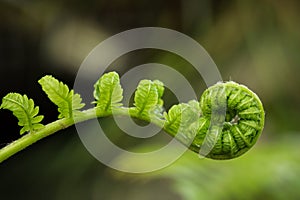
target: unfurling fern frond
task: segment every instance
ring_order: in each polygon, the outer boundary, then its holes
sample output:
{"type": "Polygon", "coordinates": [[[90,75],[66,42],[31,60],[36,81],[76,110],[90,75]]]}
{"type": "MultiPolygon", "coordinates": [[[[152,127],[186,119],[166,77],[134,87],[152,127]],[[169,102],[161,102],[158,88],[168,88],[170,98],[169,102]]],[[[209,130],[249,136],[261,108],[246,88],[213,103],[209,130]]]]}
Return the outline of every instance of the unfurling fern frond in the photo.
{"type": "Polygon", "coordinates": [[[162,96],[164,92],[164,86],[162,82],[157,80],[141,80],[135,92],[133,107],[123,107],[121,102],[123,98],[123,90],[120,84],[120,80],[119,75],[115,72],[111,72],[103,75],[94,85],[94,94],[96,107],[83,111],[79,111],[84,105],[79,94],[74,94],[74,91],[69,89],[68,86],[57,80],[51,76],[46,76],[38,81],[52,102],[58,106],[59,118],[64,118],[44,126],[40,123],[44,116],[38,116],[39,108],[34,106],[33,100],[16,93],[11,93],[3,98],[1,108],[11,110],[15,116],[19,119],[19,125],[23,127],[20,132],[22,134],[27,131],[36,132],[35,134],[29,134],[8,145],[4,148],[0,149],[0,163],[12,155],[39,140],[58,131],[77,123],[92,119],[114,115],[124,116],[128,116],[155,124],[191,150],[203,156],[214,159],[229,159],[237,157],[245,153],[255,144],[263,129],[265,117],[263,106],[258,96],[246,87],[231,81],[230,82],[218,83],[204,91],[199,101],[193,100],[187,103],[182,103],[171,107],[168,112],[164,112],[162,96]]]}
{"type": "Polygon", "coordinates": [[[59,115],[58,118],[71,118],[77,113],[79,109],[83,108],[85,104],[83,103],[81,98],[79,94],[75,93],[75,95],[73,90],[69,90],[68,86],[49,75],[42,77],[38,82],[41,85],[43,90],[51,101],[58,106],[59,115]]]}
{"type": "Polygon", "coordinates": [[[120,84],[120,82],[119,75],[115,72],[110,72],[105,74],[95,83],[94,88],[95,88],[94,93],[95,102],[100,109],[110,112],[113,107],[118,107],[123,106],[121,102],[123,98],[123,90],[120,84]]]}
{"type": "Polygon", "coordinates": [[[38,115],[39,110],[39,106],[34,107],[34,101],[31,99],[27,99],[29,98],[25,95],[21,95],[17,93],[9,93],[2,99],[2,103],[0,107],[0,108],[5,109],[7,109],[13,112],[13,115],[17,117],[19,121],[18,125],[24,127],[20,130],[20,134],[22,134],[28,131],[33,132],[40,129],[44,127],[45,126],[38,122],[42,121],[43,117],[42,115],[38,115]]]}

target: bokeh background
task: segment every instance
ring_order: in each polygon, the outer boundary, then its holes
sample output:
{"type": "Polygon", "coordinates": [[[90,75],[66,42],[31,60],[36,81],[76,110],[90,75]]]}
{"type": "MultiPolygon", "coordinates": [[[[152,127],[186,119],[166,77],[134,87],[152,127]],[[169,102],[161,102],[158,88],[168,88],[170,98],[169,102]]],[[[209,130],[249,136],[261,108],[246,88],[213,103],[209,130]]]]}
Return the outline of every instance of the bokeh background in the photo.
{"type": "MultiPolygon", "coordinates": [[[[232,80],[245,84],[260,96],[266,111],[266,127],[256,146],[242,157],[228,161],[214,161],[207,159],[199,159],[197,155],[187,152],[184,156],[167,168],[152,173],[136,175],[119,172],[108,168],[93,158],[82,145],[74,127],[68,128],[35,144],[0,164],[0,199],[71,199],[75,200],[88,199],[128,199],[132,200],[163,199],[193,200],[204,199],[300,199],[300,193],[300,130],[299,126],[300,96],[299,88],[300,60],[300,2],[296,0],[244,0],[194,0],[150,1],[142,0],[78,1],[64,0],[58,1],[18,0],[0,0],[0,98],[12,91],[28,94],[40,107],[40,112],[45,115],[44,123],[54,121],[58,114],[55,106],[50,103],[38,85],[37,80],[46,74],[52,74],[72,87],[79,66],[88,53],[100,42],[112,35],[128,29],[147,26],[155,26],[173,29],[188,35],[200,43],[209,53],[217,65],[224,80],[232,80]]],[[[181,58],[167,52],[149,49],[130,53],[121,57],[112,64],[108,70],[115,70],[122,74],[137,65],[149,62],[156,62],[166,64],[181,72],[190,82],[199,95],[204,91],[205,85],[200,76],[195,74],[191,66],[181,58]]],[[[147,142],[131,139],[113,126],[113,120],[108,118],[101,121],[102,125],[109,128],[114,142],[125,148],[143,151],[157,145],[161,139],[169,140],[164,133],[160,133],[161,138],[147,142]]],[[[1,147],[20,137],[16,119],[9,111],[0,110],[0,143],[1,147]]],[[[171,92],[167,92],[164,98],[167,109],[176,102],[171,92]]],[[[133,165],[146,164],[151,161],[146,160],[142,163],[128,163],[133,165]]]]}

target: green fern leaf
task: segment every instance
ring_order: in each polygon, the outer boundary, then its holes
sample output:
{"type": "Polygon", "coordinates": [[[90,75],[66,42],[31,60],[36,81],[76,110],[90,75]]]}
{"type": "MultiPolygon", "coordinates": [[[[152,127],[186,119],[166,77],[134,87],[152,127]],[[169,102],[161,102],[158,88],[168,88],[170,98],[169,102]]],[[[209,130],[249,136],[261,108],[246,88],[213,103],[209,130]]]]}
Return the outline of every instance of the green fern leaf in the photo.
{"type": "Polygon", "coordinates": [[[198,101],[194,100],[190,100],[188,103],[188,104],[191,108],[196,115],[197,113],[197,115],[199,118],[201,114],[200,103],[198,101]]]}
{"type": "Polygon", "coordinates": [[[163,106],[163,102],[164,103],[162,99],[161,99],[164,93],[164,86],[163,82],[162,82],[158,80],[154,80],[153,83],[156,87],[158,94],[158,102],[157,102],[159,106],[163,106]]]}
{"type": "Polygon", "coordinates": [[[21,95],[17,93],[9,93],[2,99],[2,103],[0,107],[0,108],[5,109],[7,109],[13,112],[13,115],[17,117],[19,121],[18,125],[24,127],[20,130],[20,134],[22,134],[28,131],[33,132],[40,129],[44,127],[45,126],[38,122],[42,122],[43,116],[41,115],[37,115],[39,111],[39,107],[38,106],[34,107],[34,101],[31,99],[27,99],[29,98],[25,95],[21,95]]]}
{"type": "Polygon", "coordinates": [[[182,134],[186,134],[188,133],[184,132],[188,130],[190,125],[194,123],[199,119],[199,114],[200,116],[199,110],[197,107],[197,102],[195,101],[191,101],[188,103],[183,103],[176,105],[172,106],[168,112],[169,113],[164,113],[164,116],[166,120],[164,127],[165,129],[173,135],[175,135],[180,132],[182,134]]]}
{"type": "Polygon", "coordinates": [[[100,108],[106,111],[110,111],[114,107],[118,107],[123,106],[121,102],[123,98],[123,90],[120,84],[120,82],[119,75],[115,72],[110,72],[105,74],[95,83],[94,88],[95,88],[94,93],[95,102],[99,108],[100,108]]]}
{"type": "Polygon", "coordinates": [[[139,84],[135,93],[134,100],[134,106],[133,111],[134,111],[140,116],[149,117],[150,114],[156,109],[158,104],[159,96],[157,88],[157,85],[152,82],[153,81],[147,80],[141,80],[139,84]]]}
{"type": "Polygon", "coordinates": [[[49,75],[42,77],[38,82],[41,85],[43,90],[51,101],[58,106],[59,115],[58,118],[70,118],[74,116],[74,114],[79,112],[78,110],[84,107],[85,104],[83,103],[81,98],[79,94],[75,93],[75,95],[73,90],[69,90],[68,86],[49,75]]]}

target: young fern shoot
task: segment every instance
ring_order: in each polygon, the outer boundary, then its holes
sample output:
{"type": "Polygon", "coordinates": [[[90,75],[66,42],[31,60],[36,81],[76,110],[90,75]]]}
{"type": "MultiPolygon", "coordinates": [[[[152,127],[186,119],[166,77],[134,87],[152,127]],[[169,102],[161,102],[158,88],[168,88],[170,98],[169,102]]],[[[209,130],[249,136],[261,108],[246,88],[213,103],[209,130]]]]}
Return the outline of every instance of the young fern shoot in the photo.
{"type": "Polygon", "coordinates": [[[18,118],[21,129],[20,134],[28,133],[0,150],[0,162],[1,162],[35,142],[45,137],[77,123],[95,118],[99,118],[114,115],[126,115],[152,123],[162,128],[165,132],[174,137],[193,151],[199,153],[203,147],[209,147],[209,151],[204,156],[214,159],[229,159],[237,157],[243,154],[247,151],[255,144],[263,129],[264,125],[264,110],[262,104],[257,95],[246,87],[231,81],[223,83],[219,83],[209,88],[204,92],[199,101],[193,100],[187,103],[181,103],[177,105],[173,105],[168,112],[164,112],[162,96],[164,92],[164,86],[162,82],[158,80],[141,80],[135,92],[133,107],[128,108],[123,106],[122,102],[123,96],[123,91],[120,81],[119,75],[115,72],[110,72],[105,74],[95,83],[94,88],[95,107],[91,109],[80,111],[84,106],[80,95],[69,89],[68,86],[49,75],[42,78],[38,81],[44,91],[52,102],[57,105],[59,114],[58,120],[46,125],[40,124],[44,116],[38,115],[39,107],[34,105],[34,102],[25,95],[21,95],[16,93],[10,93],[2,99],[1,109],[8,109],[18,118]]]}

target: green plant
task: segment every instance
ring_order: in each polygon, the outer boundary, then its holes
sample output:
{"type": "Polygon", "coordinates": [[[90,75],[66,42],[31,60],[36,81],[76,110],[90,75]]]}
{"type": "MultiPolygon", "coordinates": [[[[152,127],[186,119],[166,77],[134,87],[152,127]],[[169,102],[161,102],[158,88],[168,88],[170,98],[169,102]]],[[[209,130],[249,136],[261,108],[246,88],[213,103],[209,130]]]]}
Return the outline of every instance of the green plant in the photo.
{"type": "Polygon", "coordinates": [[[163,112],[163,102],[162,98],[164,91],[163,83],[157,80],[152,81],[148,80],[141,80],[135,92],[134,103],[133,107],[123,107],[121,102],[123,97],[123,90],[120,84],[119,75],[115,72],[110,72],[102,76],[95,84],[94,97],[96,106],[91,109],[80,111],[84,106],[80,95],[69,89],[68,86],[48,75],[40,79],[39,83],[44,91],[52,102],[58,106],[59,115],[58,120],[46,125],[40,124],[44,116],[38,115],[39,107],[34,105],[34,102],[25,95],[21,95],[16,93],[10,93],[4,97],[0,108],[11,110],[20,122],[18,124],[22,127],[20,134],[28,133],[0,150],[0,162],[37,141],[60,130],[64,129],[76,123],[79,123],[96,117],[100,118],[112,115],[124,115],[150,122],[158,126],[197,153],[205,146],[210,150],[205,157],[216,159],[230,159],[241,155],[251,148],[255,143],[262,131],[264,124],[264,111],[261,103],[258,97],[246,87],[231,81],[223,83],[219,83],[207,89],[200,98],[200,102],[193,100],[187,103],[183,103],[172,106],[168,112],[163,112]]]}

